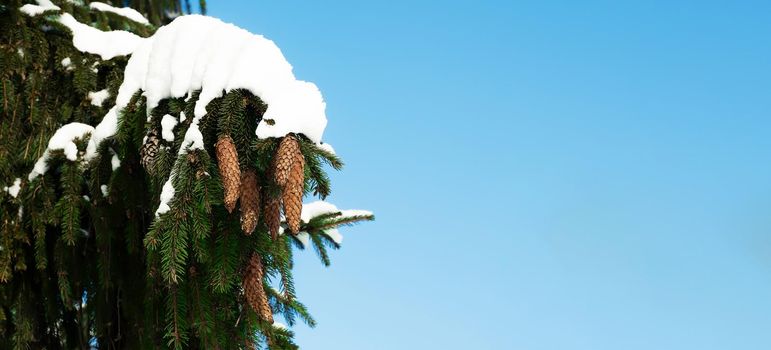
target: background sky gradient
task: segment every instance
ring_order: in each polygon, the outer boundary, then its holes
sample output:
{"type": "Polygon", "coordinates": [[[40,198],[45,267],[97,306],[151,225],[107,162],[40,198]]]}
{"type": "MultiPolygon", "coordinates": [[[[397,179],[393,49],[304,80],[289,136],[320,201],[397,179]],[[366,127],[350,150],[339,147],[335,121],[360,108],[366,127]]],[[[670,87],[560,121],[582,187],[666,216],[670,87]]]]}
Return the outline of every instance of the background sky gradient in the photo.
{"type": "Polygon", "coordinates": [[[771,345],[771,41],[771,3],[763,1],[647,1],[641,4],[612,1],[466,1],[415,2],[411,1],[209,1],[209,14],[270,38],[279,45],[300,79],[316,82],[327,100],[329,124],[324,137],[348,163],[342,172],[333,174],[333,202],[342,208],[372,209],[378,221],[343,230],[343,249],[332,253],[332,267],[324,269],[311,250],[299,255],[295,276],[299,295],[320,323],[315,329],[295,325],[298,341],[305,349],[520,349],[524,350],[715,349],[770,349],[771,345]]]}

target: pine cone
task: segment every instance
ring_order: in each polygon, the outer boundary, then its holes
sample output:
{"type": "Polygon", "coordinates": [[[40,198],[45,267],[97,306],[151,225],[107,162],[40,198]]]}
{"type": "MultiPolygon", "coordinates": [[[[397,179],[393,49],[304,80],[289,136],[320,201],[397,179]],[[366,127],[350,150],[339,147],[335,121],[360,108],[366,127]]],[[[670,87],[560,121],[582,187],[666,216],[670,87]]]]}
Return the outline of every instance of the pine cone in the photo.
{"type": "Polygon", "coordinates": [[[284,212],[287,224],[291,232],[295,234],[299,233],[300,227],[300,220],[302,209],[302,201],[304,186],[304,158],[300,152],[299,157],[295,159],[288,179],[282,193],[284,212]]]}
{"type": "Polygon", "coordinates": [[[250,259],[246,268],[243,283],[243,288],[247,303],[248,303],[255,312],[259,315],[261,319],[269,323],[273,324],[273,316],[263,284],[263,268],[260,256],[256,254],[253,254],[250,259]]]}
{"type": "Polygon", "coordinates": [[[260,188],[257,183],[257,176],[255,170],[250,169],[243,172],[241,176],[241,195],[240,199],[241,221],[241,227],[245,234],[250,235],[254,230],[258,222],[260,205],[260,188]]]}
{"type": "Polygon", "coordinates": [[[263,213],[264,220],[270,232],[271,237],[274,241],[278,239],[278,234],[280,227],[280,207],[281,202],[280,198],[276,198],[272,197],[268,192],[264,194],[265,201],[264,206],[263,213]]]}
{"type": "Polygon", "coordinates": [[[148,135],[143,145],[140,150],[140,162],[144,169],[149,173],[151,172],[154,163],[160,146],[160,141],[155,130],[152,130],[148,135]]]}
{"type": "Polygon", "coordinates": [[[224,191],[224,204],[228,212],[232,212],[238,199],[240,190],[240,171],[237,151],[232,139],[226,135],[220,137],[218,141],[215,145],[219,169],[222,180],[224,191]]]}
{"type": "Polygon", "coordinates": [[[288,180],[292,169],[292,166],[299,156],[302,157],[302,154],[300,150],[300,146],[296,138],[293,134],[287,134],[281,141],[277,149],[273,159],[273,173],[276,184],[283,188],[288,180]]]}

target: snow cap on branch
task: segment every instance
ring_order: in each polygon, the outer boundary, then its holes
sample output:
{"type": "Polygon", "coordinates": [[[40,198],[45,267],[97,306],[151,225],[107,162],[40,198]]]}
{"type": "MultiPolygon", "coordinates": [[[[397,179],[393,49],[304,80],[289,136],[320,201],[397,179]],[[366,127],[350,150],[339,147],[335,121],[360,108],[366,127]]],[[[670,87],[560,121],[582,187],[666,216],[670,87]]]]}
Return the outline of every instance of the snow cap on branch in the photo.
{"type": "Polygon", "coordinates": [[[118,56],[124,56],[133,53],[136,48],[144,39],[132,33],[120,30],[114,31],[103,31],[79,22],[71,14],[65,13],[59,17],[58,21],[70,29],[73,36],[73,44],[79,51],[98,55],[104,60],[108,60],[118,56]]]}
{"type": "Polygon", "coordinates": [[[117,153],[111,148],[110,149],[110,153],[112,154],[111,163],[111,167],[113,171],[117,170],[120,166],[121,165],[121,161],[117,153]]]}
{"type": "MultiPolygon", "coordinates": [[[[339,213],[340,214],[334,217],[337,220],[343,220],[349,218],[373,216],[372,212],[364,210],[339,210],[334,204],[320,200],[309,203],[303,204],[301,218],[303,222],[308,223],[314,218],[322,215],[339,213]]],[[[342,243],[343,236],[337,228],[327,228],[323,232],[338,245],[342,243]]],[[[305,232],[301,232],[296,236],[303,246],[308,246],[310,237],[309,233],[305,232]]]]}
{"type": "Polygon", "coordinates": [[[101,122],[94,128],[94,131],[88,143],[86,151],[85,159],[89,161],[93,159],[97,154],[98,145],[105,139],[113,136],[117,132],[118,122],[116,107],[112,107],[103,118],[101,122]]]}
{"type": "Polygon", "coordinates": [[[292,71],[292,67],[286,60],[277,46],[270,40],[214,18],[198,15],[180,16],[167,25],[162,27],[151,37],[141,42],[132,55],[125,69],[124,79],[115,102],[120,110],[126,106],[135,92],[142,90],[147,98],[148,109],[154,109],[162,99],[190,95],[197,90],[201,90],[194,112],[194,118],[199,119],[205,115],[208,103],[228,91],[241,88],[246,89],[262,99],[269,106],[255,132],[259,138],[282,137],[289,133],[302,133],[316,143],[320,142],[327,122],[325,114],[325,103],[319,90],[313,83],[297,80],[292,71]]]}
{"type": "Polygon", "coordinates": [[[200,131],[199,127],[197,123],[192,123],[186,131],[182,145],[180,147],[179,154],[186,154],[190,150],[198,149],[203,151],[204,145],[203,137],[200,131]]]}
{"type": "Polygon", "coordinates": [[[58,150],[62,150],[68,160],[73,161],[77,160],[77,146],[74,141],[79,138],[84,138],[86,134],[94,133],[94,127],[86,124],[74,122],[65,125],[58,129],[49,140],[48,146],[43,155],[36,162],[33,169],[28,176],[28,180],[32,180],[38,176],[43,175],[48,169],[47,161],[50,157],[51,151],[58,150]]]}
{"type": "Polygon", "coordinates": [[[91,102],[91,105],[101,107],[104,101],[110,96],[109,92],[105,87],[105,89],[98,91],[94,92],[90,92],[88,93],[88,97],[91,102]]]}
{"type": "Polygon", "coordinates": [[[16,178],[11,186],[5,186],[3,190],[13,197],[13,199],[17,197],[21,187],[21,180],[20,178],[16,178]]]}
{"type": "Polygon", "coordinates": [[[162,137],[165,141],[169,142],[173,142],[175,137],[173,132],[173,128],[178,124],[176,118],[166,113],[162,118],[161,122],[162,130],[162,137]]]}
{"type": "Polygon", "coordinates": [[[372,216],[373,214],[371,211],[354,209],[350,210],[339,210],[334,204],[320,200],[309,203],[304,203],[302,209],[301,220],[306,223],[318,216],[335,213],[341,213],[337,218],[345,218],[361,216],[372,216]]]}
{"type": "Polygon", "coordinates": [[[38,5],[28,4],[23,5],[19,10],[30,16],[36,16],[46,11],[51,10],[60,10],[60,8],[54,4],[49,0],[36,0],[38,5]]]}
{"type": "Polygon", "coordinates": [[[70,58],[71,57],[65,57],[61,62],[62,66],[68,69],[68,70],[72,70],[71,66],[70,68],[72,62],[70,58]]]}
{"type": "MultiPolygon", "coordinates": [[[[73,36],[73,44],[79,51],[98,55],[104,60],[108,60],[118,56],[124,56],[133,53],[136,48],[144,39],[130,32],[121,30],[111,31],[103,31],[85,24],[78,22],[70,13],[64,13],[59,16],[57,20],[71,31],[73,36]]],[[[49,10],[60,10],[60,8],[52,3],[48,0],[37,0],[38,5],[27,4],[22,6],[19,10],[30,16],[35,16],[49,10]]]]}
{"type": "Polygon", "coordinates": [[[167,180],[164,184],[160,196],[160,204],[155,213],[156,217],[169,211],[170,209],[169,202],[174,198],[175,194],[175,189],[173,185],[174,178],[176,174],[172,170],[172,172],[167,180]]]}
{"type": "MultiPolygon", "coordinates": [[[[97,127],[88,147],[87,159],[93,159],[100,142],[114,135],[117,130],[117,113],[126,107],[135,93],[142,90],[147,99],[147,109],[152,110],[163,98],[191,96],[194,91],[201,90],[194,112],[194,125],[206,114],[206,107],[213,99],[222,96],[223,92],[241,88],[246,89],[262,99],[269,106],[255,132],[259,138],[282,137],[289,133],[301,133],[320,145],[323,132],[326,126],[325,103],[318,88],[312,83],[297,80],[292,72],[292,68],[276,45],[270,40],[214,18],[197,15],[181,16],[157,31],[152,37],[144,39],[127,32],[122,32],[129,36],[121,49],[114,45],[108,50],[96,50],[85,43],[100,43],[105,46],[104,40],[119,41],[120,31],[104,32],[77,22],[68,14],[63,14],[59,20],[73,30],[73,43],[81,50],[100,54],[105,59],[117,54],[132,54],[124,72],[124,80],[119,89],[115,105],[105,116],[97,127]]],[[[196,148],[202,148],[202,144],[194,143],[196,148]]],[[[165,138],[172,136],[166,133],[165,138]]]]}
{"type": "Polygon", "coordinates": [[[134,9],[129,7],[118,8],[101,2],[91,2],[89,5],[90,8],[98,10],[98,11],[115,13],[116,14],[124,17],[141,24],[149,24],[149,21],[140,13],[134,9]]]}

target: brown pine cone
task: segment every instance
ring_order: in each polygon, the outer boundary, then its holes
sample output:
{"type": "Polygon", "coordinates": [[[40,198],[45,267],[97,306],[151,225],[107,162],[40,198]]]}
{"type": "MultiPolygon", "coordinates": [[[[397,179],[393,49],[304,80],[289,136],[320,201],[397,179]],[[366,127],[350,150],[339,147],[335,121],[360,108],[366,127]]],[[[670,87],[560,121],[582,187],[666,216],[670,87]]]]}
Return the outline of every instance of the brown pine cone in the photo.
{"type": "Polygon", "coordinates": [[[295,160],[285,187],[283,189],[282,195],[284,211],[287,224],[291,232],[295,234],[299,233],[300,227],[300,220],[302,209],[302,201],[304,186],[304,166],[305,162],[301,152],[296,160],[295,160]]]}
{"type": "Polygon", "coordinates": [[[276,184],[283,188],[288,180],[292,169],[292,166],[299,156],[302,157],[299,143],[293,134],[287,134],[281,141],[277,149],[273,159],[273,173],[276,184]]]}
{"type": "Polygon", "coordinates": [[[257,176],[255,170],[249,169],[242,173],[241,180],[241,195],[240,199],[241,221],[241,227],[245,234],[250,235],[256,227],[258,222],[260,206],[260,188],[257,182],[257,176]]]}
{"type": "Polygon", "coordinates": [[[269,193],[264,193],[264,202],[263,215],[265,223],[269,230],[271,237],[274,241],[278,239],[278,234],[280,227],[280,210],[281,202],[280,198],[276,198],[272,197],[269,193]]]}
{"type": "Polygon", "coordinates": [[[263,284],[263,268],[260,256],[254,253],[250,259],[246,268],[243,283],[243,289],[247,302],[255,312],[259,315],[261,319],[269,323],[273,324],[273,316],[263,284]]]}
{"type": "Polygon", "coordinates": [[[151,130],[146,139],[143,145],[140,150],[140,162],[144,169],[149,173],[151,172],[154,163],[159,149],[160,144],[160,140],[155,130],[151,130]]]}
{"type": "Polygon", "coordinates": [[[224,191],[224,204],[228,212],[232,212],[238,199],[240,191],[240,171],[237,151],[232,139],[230,136],[225,135],[220,137],[215,146],[219,169],[222,180],[224,191]]]}

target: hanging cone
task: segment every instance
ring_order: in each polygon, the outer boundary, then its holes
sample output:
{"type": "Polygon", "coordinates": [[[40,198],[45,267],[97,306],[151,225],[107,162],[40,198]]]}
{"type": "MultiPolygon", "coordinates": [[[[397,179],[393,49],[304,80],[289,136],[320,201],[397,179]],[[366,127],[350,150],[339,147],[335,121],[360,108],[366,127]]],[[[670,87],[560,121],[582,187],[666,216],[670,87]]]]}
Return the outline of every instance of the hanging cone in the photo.
{"type": "Polygon", "coordinates": [[[237,150],[230,136],[225,135],[220,137],[215,146],[219,169],[222,180],[224,191],[224,204],[228,212],[232,212],[238,199],[240,190],[240,174],[237,150]]]}
{"type": "Polygon", "coordinates": [[[302,158],[302,154],[300,150],[300,146],[296,138],[293,134],[287,134],[281,141],[277,149],[273,159],[273,173],[276,184],[283,188],[288,180],[292,169],[292,166],[296,160],[298,153],[302,158]]]}
{"type": "Polygon", "coordinates": [[[290,174],[282,193],[283,204],[284,212],[287,224],[291,232],[295,234],[299,233],[300,227],[300,220],[302,209],[302,201],[304,186],[304,159],[301,153],[298,152],[300,158],[295,158],[290,174]]]}
{"type": "Polygon", "coordinates": [[[155,130],[152,130],[148,135],[143,145],[140,150],[140,162],[143,168],[149,173],[151,172],[154,163],[160,146],[160,141],[155,130]]]}
{"type": "Polygon", "coordinates": [[[280,198],[276,198],[272,197],[268,192],[264,196],[265,200],[263,212],[263,216],[267,227],[268,227],[271,237],[274,241],[278,239],[278,234],[280,227],[280,198]]]}
{"type": "Polygon", "coordinates": [[[273,324],[273,316],[263,284],[263,268],[260,256],[254,253],[250,259],[246,268],[243,283],[243,288],[247,303],[259,315],[261,319],[269,323],[273,324]]]}
{"type": "Polygon", "coordinates": [[[250,169],[243,172],[241,176],[241,197],[240,195],[241,225],[242,229],[245,234],[250,235],[256,227],[258,222],[260,205],[260,188],[257,183],[257,176],[255,170],[250,169]]]}

